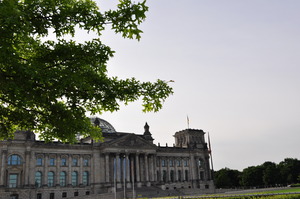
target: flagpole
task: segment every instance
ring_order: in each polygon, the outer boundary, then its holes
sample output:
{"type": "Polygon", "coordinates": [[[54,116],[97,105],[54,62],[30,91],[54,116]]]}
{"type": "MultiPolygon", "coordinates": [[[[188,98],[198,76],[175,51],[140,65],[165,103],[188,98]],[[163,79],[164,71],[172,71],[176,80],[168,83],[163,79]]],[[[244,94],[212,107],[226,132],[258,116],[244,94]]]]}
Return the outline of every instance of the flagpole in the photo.
{"type": "Polygon", "coordinates": [[[208,137],[209,147],[209,151],[211,159],[211,167],[212,171],[211,174],[212,179],[214,179],[214,175],[213,160],[211,147],[210,138],[209,131],[208,133],[208,137]]]}
{"type": "Polygon", "coordinates": [[[189,130],[189,118],[187,114],[187,124],[189,130]]]}

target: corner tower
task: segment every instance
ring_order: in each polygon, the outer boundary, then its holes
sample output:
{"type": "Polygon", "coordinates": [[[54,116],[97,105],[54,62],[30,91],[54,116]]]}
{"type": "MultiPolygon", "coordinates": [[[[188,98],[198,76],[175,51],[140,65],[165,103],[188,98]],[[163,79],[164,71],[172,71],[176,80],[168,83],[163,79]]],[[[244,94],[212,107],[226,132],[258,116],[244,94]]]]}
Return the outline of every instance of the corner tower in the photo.
{"type": "Polygon", "coordinates": [[[188,148],[192,148],[207,149],[207,144],[205,141],[204,134],[206,133],[202,130],[194,129],[186,129],[175,133],[174,138],[175,136],[175,146],[177,147],[188,148]]]}

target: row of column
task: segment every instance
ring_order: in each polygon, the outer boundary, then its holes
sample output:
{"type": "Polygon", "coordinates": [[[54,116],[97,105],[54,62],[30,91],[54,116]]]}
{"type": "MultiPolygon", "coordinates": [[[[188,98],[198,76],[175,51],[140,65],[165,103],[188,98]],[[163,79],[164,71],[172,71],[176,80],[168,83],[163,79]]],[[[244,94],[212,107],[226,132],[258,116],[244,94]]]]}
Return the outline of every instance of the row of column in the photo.
{"type": "Polygon", "coordinates": [[[156,174],[155,170],[156,160],[156,154],[137,154],[139,153],[134,154],[124,153],[105,153],[105,183],[111,183],[115,181],[118,182],[124,182],[124,178],[126,182],[145,182],[156,181],[156,174]]]}

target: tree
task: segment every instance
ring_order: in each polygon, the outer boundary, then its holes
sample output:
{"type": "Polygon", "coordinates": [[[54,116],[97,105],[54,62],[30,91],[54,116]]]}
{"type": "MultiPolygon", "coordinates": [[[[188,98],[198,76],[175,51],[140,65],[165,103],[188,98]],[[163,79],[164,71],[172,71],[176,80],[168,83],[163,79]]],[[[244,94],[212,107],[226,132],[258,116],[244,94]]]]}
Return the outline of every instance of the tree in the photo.
{"type": "Polygon", "coordinates": [[[281,183],[284,184],[290,184],[295,183],[298,181],[298,177],[300,174],[300,161],[297,159],[289,158],[285,158],[284,161],[280,162],[278,166],[279,167],[282,181],[281,183]]]}
{"type": "Polygon", "coordinates": [[[263,174],[263,170],[262,166],[251,166],[246,168],[242,171],[241,180],[241,185],[245,186],[246,187],[254,187],[258,186],[259,187],[263,185],[263,177],[262,179],[263,174]]]}
{"type": "Polygon", "coordinates": [[[261,165],[263,169],[263,181],[265,186],[273,186],[280,183],[280,180],[279,169],[278,169],[276,164],[268,161],[261,165]]]}
{"type": "Polygon", "coordinates": [[[215,173],[215,183],[216,187],[221,188],[235,188],[240,186],[239,182],[239,178],[241,174],[242,173],[237,170],[233,170],[228,168],[224,168],[217,171],[215,173]]]}
{"type": "Polygon", "coordinates": [[[120,0],[116,9],[103,12],[99,10],[95,2],[91,0],[0,0],[0,130],[0,139],[6,139],[12,137],[15,130],[30,130],[41,133],[40,137],[48,142],[57,139],[63,142],[75,142],[77,132],[84,136],[91,136],[95,139],[101,139],[101,130],[91,124],[85,113],[100,114],[105,111],[115,111],[119,109],[120,105],[135,101],[141,98],[143,105],[143,111],[157,111],[162,108],[163,102],[173,91],[166,81],[158,80],[154,82],[141,82],[133,78],[124,80],[107,76],[107,62],[113,55],[115,51],[101,42],[101,32],[110,27],[125,38],[140,40],[142,31],[137,26],[146,19],[145,13],[148,9],[144,2],[133,3],[129,0],[120,0]],[[99,36],[91,40],[80,43],[66,37],[70,35],[73,39],[78,29],[84,30],[87,34],[94,32],[99,36]],[[56,40],[51,40],[47,37],[52,31],[56,35],[56,40]]]}

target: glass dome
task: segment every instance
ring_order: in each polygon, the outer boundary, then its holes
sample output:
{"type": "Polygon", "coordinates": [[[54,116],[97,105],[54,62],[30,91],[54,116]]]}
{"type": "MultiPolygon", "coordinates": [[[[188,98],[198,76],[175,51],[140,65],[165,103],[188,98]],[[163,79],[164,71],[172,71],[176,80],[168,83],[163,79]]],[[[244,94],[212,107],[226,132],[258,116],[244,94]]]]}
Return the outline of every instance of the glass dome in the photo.
{"type": "Polygon", "coordinates": [[[108,122],[107,121],[97,117],[92,117],[90,118],[92,123],[96,126],[99,126],[102,130],[103,133],[116,133],[116,131],[114,127],[108,122]]]}

